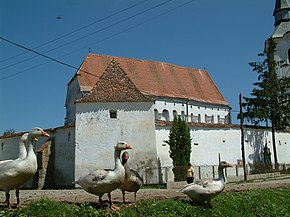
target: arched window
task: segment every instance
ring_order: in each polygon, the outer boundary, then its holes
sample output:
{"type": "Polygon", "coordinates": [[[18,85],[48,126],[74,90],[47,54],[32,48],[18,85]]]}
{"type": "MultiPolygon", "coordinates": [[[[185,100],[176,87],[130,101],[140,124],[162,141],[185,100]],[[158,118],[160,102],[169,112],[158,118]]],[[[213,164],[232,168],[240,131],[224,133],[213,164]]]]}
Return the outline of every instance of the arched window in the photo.
{"type": "Polygon", "coordinates": [[[198,123],[201,123],[201,116],[202,115],[198,114],[198,123]]]}
{"type": "Polygon", "coordinates": [[[290,47],[288,50],[288,63],[290,63],[290,47]]]}
{"type": "Polygon", "coordinates": [[[154,116],[157,121],[159,118],[159,114],[157,109],[154,109],[154,116]]]}
{"type": "Polygon", "coordinates": [[[214,123],[214,115],[212,115],[211,123],[214,123]]]}
{"type": "Polygon", "coordinates": [[[181,113],[181,119],[184,120],[185,120],[185,112],[183,110],[181,113]]]}
{"type": "Polygon", "coordinates": [[[169,121],[169,114],[168,110],[164,109],[162,112],[162,120],[169,121]]]}
{"type": "Polygon", "coordinates": [[[173,117],[177,117],[177,115],[178,115],[176,110],[173,110],[173,117]]]}

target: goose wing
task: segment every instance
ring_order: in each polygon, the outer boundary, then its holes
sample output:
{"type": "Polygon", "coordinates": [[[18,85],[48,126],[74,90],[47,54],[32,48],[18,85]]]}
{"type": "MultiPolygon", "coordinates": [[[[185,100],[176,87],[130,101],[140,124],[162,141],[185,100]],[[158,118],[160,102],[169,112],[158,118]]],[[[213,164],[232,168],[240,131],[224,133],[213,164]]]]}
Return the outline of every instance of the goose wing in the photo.
{"type": "Polygon", "coordinates": [[[179,191],[187,195],[193,200],[199,202],[209,201],[214,197],[220,193],[224,189],[224,185],[221,182],[213,180],[206,180],[208,181],[202,180],[204,181],[199,182],[199,184],[193,183],[185,185],[185,186],[179,191]]]}
{"type": "Polygon", "coordinates": [[[130,179],[135,182],[139,185],[142,186],[144,182],[143,183],[143,178],[139,175],[137,171],[131,169],[130,171],[131,173],[130,179]]]}
{"type": "Polygon", "coordinates": [[[75,183],[80,185],[83,189],[90,193],[100,195],[107,193],[119,187],[119,186],[121,182],[117,180],[116,182],[115,173],[111,170],[101,169],[90,173],[84,177],[80,177],[75,183]]]}

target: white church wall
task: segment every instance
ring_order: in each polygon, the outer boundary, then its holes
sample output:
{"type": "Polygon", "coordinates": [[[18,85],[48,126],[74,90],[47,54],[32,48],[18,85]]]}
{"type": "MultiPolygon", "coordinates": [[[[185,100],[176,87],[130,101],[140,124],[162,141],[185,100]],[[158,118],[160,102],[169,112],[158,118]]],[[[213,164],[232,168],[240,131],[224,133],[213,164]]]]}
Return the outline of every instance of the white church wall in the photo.
{"type": "Polygon", "coordinates": [[[75,100],[80,98],[82,97],[82,93],[80,89],[79,83],[77,77],[74,77],[68,85],[67,89],[66,104],[65,102],[66,110],[65,125],[73,125],[75,121],[76,115],[76,107],[75,100]]]}
{"type": "Polygon", "coordinates": [[[152,103],[77,103],[76,128],[76,140],[75,163],[75,175],[76,179],[86,174],[95,169],[106,168],[114,168],[114,147],[118,141],[123,140],[133,145],[134,149],[128,150],[130,157],[129,162],[132,168],[138,170],[146,168],[149,175],[147,173],[147,182],[156,182],[157,176],[154,172],[147,170],[157,165],[157,159],[155,135],[155,124],[153,114],[152,103]],[[110,111],[114,110],[117,111],[117,118],[110,118],[110,111]]]}
{"type": "Polygon", "coordinates": [[[172,121],[174,117],[174,112],[176,111],[178,116],[182,117],[189,122],[213,123],[229,123],[229,111],[230,113],[229,107],[220,105],[216,105],[205,103],[195,102],[181,99],[179,100],[167,98],[159,98],[154,102],[154,109],[158,111],[158,115],[155,119],[166,121],[172,121]],[[168,111],[169,118],[164,117],[163,112],[164,110],[168,111]]]}

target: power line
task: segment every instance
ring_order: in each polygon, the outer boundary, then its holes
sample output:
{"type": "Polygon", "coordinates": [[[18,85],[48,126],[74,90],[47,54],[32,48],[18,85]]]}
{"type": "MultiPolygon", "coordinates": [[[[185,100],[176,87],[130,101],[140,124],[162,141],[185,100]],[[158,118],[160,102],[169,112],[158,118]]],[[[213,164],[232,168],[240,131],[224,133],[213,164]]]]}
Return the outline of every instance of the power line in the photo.
{"type": "MultiPolygon", "coordinates": [[[[177,9],[193,2],[197,0],[191,0],[189,1],[184,3],[171,9],[164,12],[151,18],[144,21],[138,24],[132,26],[124,30],[107,37],[102,39],[98,41],[78,49],[58,57],[59,58],[61,58],[69,55],[83,49],[95,44],[100,43],[128,31],[142,25],[151,21],[155,19],[173,11],[177,9]]],[[[21,45],[18,46],[21,47],[21,48],[26,49],[31,52],[36,53],[41,56],[49,59],[61,64],[69,67],[75,69],[79,70],[94,76],[98,76],[89,72],[78,68],[69,64],[67,64],[58,60],[47,56],[31,49],[21,45]]],[[[31,69],[33,69],[48,63],[50,62],[46,62],[29,68],[18,72],[8,76],[0,78],[0,80],[4,80],[8,78],[12,77],[27,71],[31,69]]],[[[10,41],[0,36],[1,39],[10,43],[10,42],[10,41]]],[[[11,43],[15,45],[16,47],[19,44],[12,42],[11,43]]]]}
{"type": "MultiPolygon", "coordinates": [[[[101,18],[93,22],[79,28],[68,33],[62,35],[56,38],[49,41],[38,46],[33,48],[34,49],[36,49],[44,46],[51,43],[68,36],[81,30],[89,27],[95,24],[103,21],[110,18],[115,16],[119,14],[135,7],[139,5],[144,3],[145,2],[150,0],[144,0],[140,2],[126,8],[119,11],[113,13],[103,18],[101,18]]],[[[26,51],[24,52],[23,52],[5,59],[4,60],[0,60],[0,62],[4,62],[6,61],[22,55],[29,52],[30,51],[26,51]]]]}
{"type": "MultiPolygon", "coordinates": [[[[80,40],[88,37],[92,35],[105,30],[121,23],[128,20],[138,16],[156,8],[157,8],[174,0],[168,0],[166,1],[161,3],[143,11],[137,13],[133,15],[116,22],[112,24],[102,28],[89,34],[85,35],[81,37],[70,41],[58,46],[47,51],[42,54],[48,53],[52,51],[68,45],[80,40]]],[[[38,56],[35,56],[31,57],[15,63],[13,64],[8,65],[1,68],[0,69],[1,70],[17,65],[32,59],[36,58],[38,56]]]]}
{"type": "MultiPolygon", "coordinates": [[[[0,36],[0,39],[16,46],[29,51],[43,57],[48,59],[50,60],[66,66],[77,70],[80,70],[80,69],[74,66],[58,60],[49,56],[46,55],[38,52],[34,50],[19,44],[11,41],[7,39],[0,36]]],[[[86,71],[82,70],[80,71],[84,71],[83,72],[96,76],[95,75],[86,71]]]]}

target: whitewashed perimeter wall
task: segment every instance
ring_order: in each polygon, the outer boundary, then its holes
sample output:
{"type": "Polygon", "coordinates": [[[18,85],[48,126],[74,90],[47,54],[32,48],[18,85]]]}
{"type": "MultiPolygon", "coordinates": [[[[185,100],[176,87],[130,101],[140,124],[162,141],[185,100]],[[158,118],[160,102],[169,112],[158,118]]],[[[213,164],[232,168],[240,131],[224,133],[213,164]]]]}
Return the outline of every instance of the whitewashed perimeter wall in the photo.
{"type": "MultiPolygon", "coordinates": [[[[219,155],[221,158],[221,160],[225,160],[231,162],[236,163],[237,159],[241,159],[240,154],[240,131],[237,129],[225,129],[227,128],[216,129],[212,128],[208,129],[199,128],[197,129],[191,129],[192,146],[191,161],[191,165],[217,165],[219,161],[219,155]]],[[[169,155],[169,146],[163,141],[168,139],[170,127],[162,128],[164,129],[158,127],[156,130],[156,139],[158,154],[162,166],[172,166],[172,161],[169,155]]]]}
{"type": "MultiPolygon", "coordinates": [[[[24,134],[24,131],[23,133],[19,133],[19,135],[6,138],[0,138],[1,149],[0,154],[0,160],[14,159],[18,158],[19,154],[19,141],[21,137],[22,134],[24,134]]],[[[40,137],[37,142],[34,143],[34,150],[37,150],[40,146],[44,144],[47,139],[47,137],[40,137]]],[[[23,187],[26,188],[31,188],[32,186],[32,179],[25,183],[23,187]]],[[[50,132],[48,131],[47,131],[48,133],[50,132]]]]}
{"type": "MultiPolygon", "coordinates": [[[[18,158],[19,154],[19,141],[20,139],[22,134],[25,134],[23,133],[19,133],[19,135],[5,138],[0,138],[0,145],[1,143],[0,152],[0,161],[10,159],[14,159],[18,158]]],[[[37,142],[34,143],[34,150],[36,150],[42,145],[43,145],[48,138],[49,137],[40,137],[37,142]]],[[[47,131],[48,133],[50,132],[48,131],[47,131]]]]}
{"type": "MultiPolygon", "coordinates": [[[[137,170],[141,167],[146,167],[151,168],[155,165],[157,165],[157,157],[155,135],[155,124],[153,114],[152,103],[77,103],[76,128],[76,139],[75,162],[75,179],[87,174],[95,169],[106,168],[114,168],[114,147],[119,140],[125,141],[134,146],[133,150],[128,150],[130,157],[129,162],[132,168],[137,170]],[[117,118],[110,118],[110,110],[117,110],[117,118]]],[[[149,182],[156,182],[157,177],[154,173],[149,171],[149,182]]]]}
{"type": "Polygon", "coordinates": [[[56,130],[55,134],[53,134],[54,138],[55,150],[55,154],[54,159],[51,158],[51,160],[54,160],[54,172],[53,170],[54,178],[54,183],[56,187],[63,187],[72,186],[72,182],[75,181],[74,173],[75,161],[75,127],[69,127],[65,128],[60,128],[56,130]]]}
{"type": "MultiPolygon", "coordinates": [[[[236,164],[242,159],[241,146],[241,132],[239,128],[236,128],[192,128],[191,131],[192,145],[191,162],[195,167],[197,172],[197,166],[206,166],[217,165],[219,160],[219,155],[221,159],[236,164]]],[[[245,156],[247,164],[252,164],[254,161],[263,163],[263,149],[266,141],[271,153],[272,162],[274,162],[271,131],[267,129],[262,130],[249,128],[244,130],[245,134],[245,156]]],[[[172,165],[172,161],[169,155],[169,146],[163,141],[168,139],[170,127],[162,127],[156,126],[156,141],[158,158],[162,167],[168,167],[165,181],[173,181],[172,165]]],[[[276,145],[279,164],[290,164],[290,160],[289,156],[290,150],[290,132],[279,132],[275,134],[276,138],[276,145]]],[[[200,177],[212,177],[212,171],[210,166],[208,170],[204,170],[200,177]]],[[[236,168],[228,169],[228,176],[236,176],[236,168]]],[[[238,174],[243,176],[242,168],[238,168],[238,174]]],[[[195,177],[198,178],[199,174],[195,173],[195,177]]]]}
{"type": "Polygon", "coordinates": [[[5,160],[11,159],[15,159],[18,158],[19,154],[19,141],[21,136],[14,137],[2,138],[0,138],[0,161],[5,160]]]}

